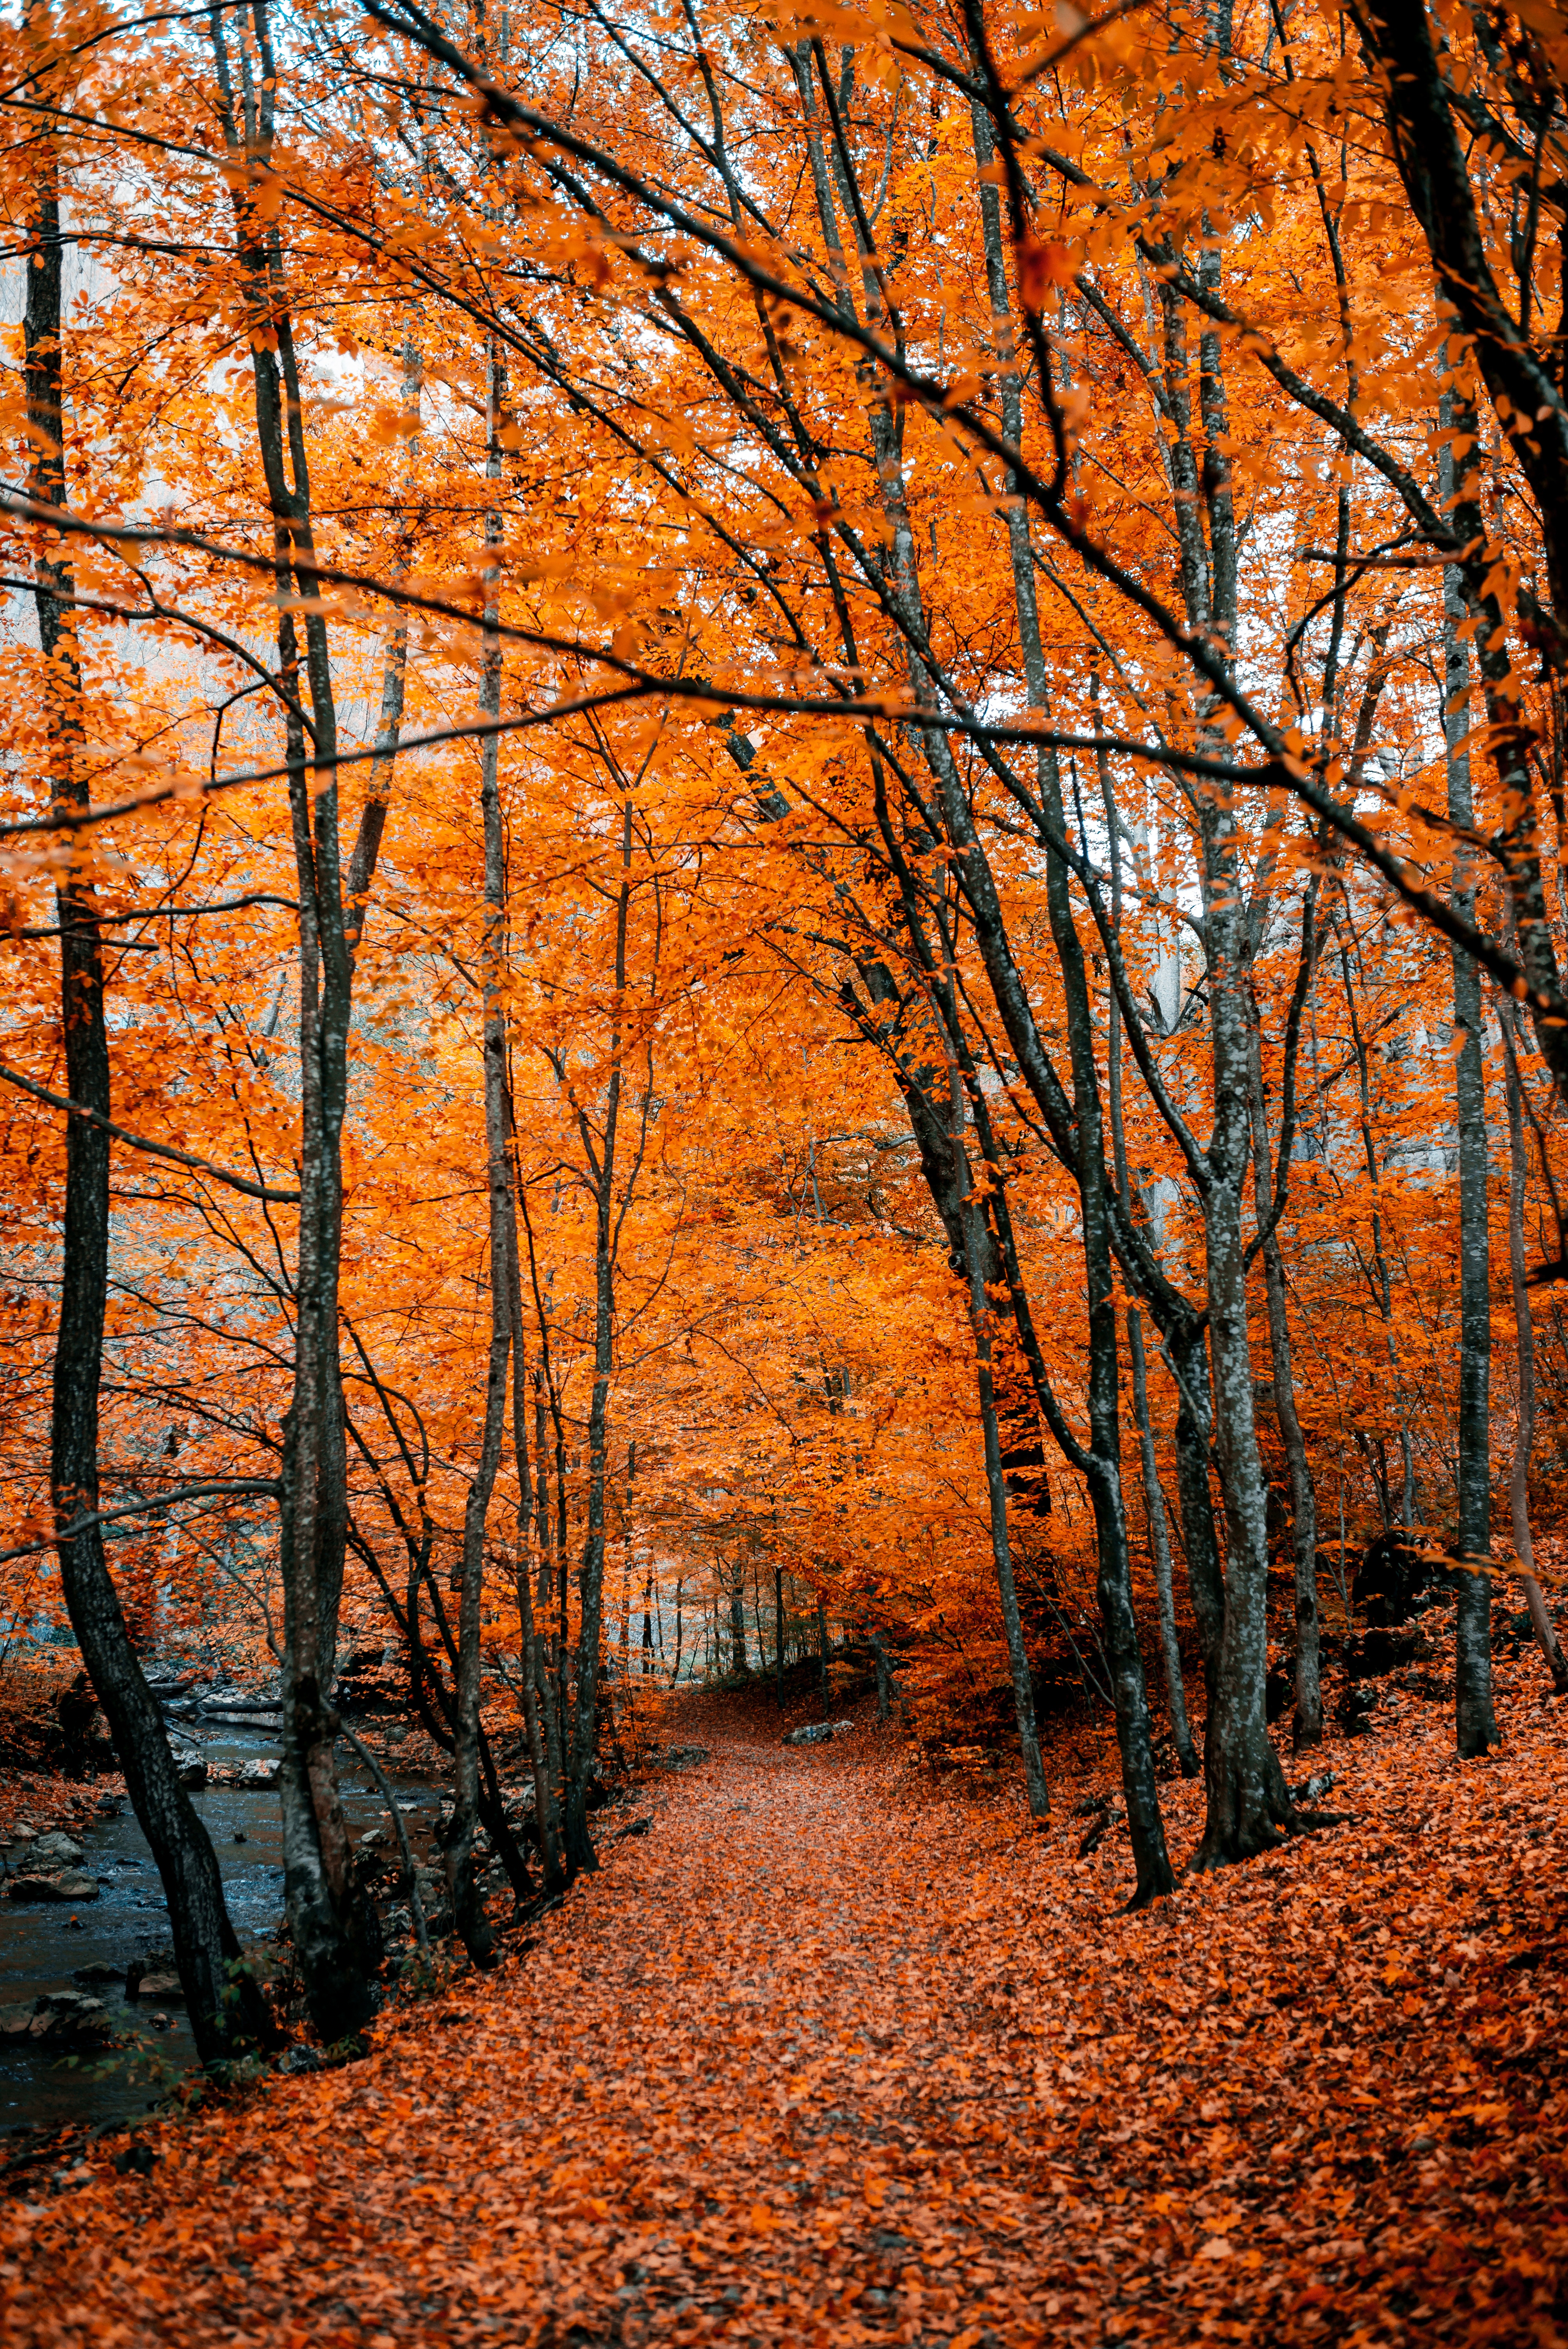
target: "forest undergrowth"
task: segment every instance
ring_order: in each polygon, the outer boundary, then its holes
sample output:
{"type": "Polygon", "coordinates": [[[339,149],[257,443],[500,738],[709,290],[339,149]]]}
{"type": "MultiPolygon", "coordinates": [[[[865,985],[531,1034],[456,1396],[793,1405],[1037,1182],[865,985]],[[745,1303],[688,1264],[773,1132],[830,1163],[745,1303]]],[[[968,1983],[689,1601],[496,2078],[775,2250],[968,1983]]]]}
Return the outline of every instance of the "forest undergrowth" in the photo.
{"type": "MultiPolygon", "coordinates": [[[[1346,1820],[1248,1867],[1189,1879],[1152,1912],[1124,1916],[1125,1826],[1079,1857],[1095,1777],[1058,1782],[1050,1826],[1031,1836],[1016,1788],[954,1793],[870,1721],[826,1748],[782,1750],[769,1702],[703,1695],[671,1708],[670,1733],[707,1744],[706,1764],[653,1776],[638,1809],[649,1816],[492,1976],[465,1974],[379,2018],[368,2059],[147,2126],[148,2173],[116,2174],[113,2142],[0,2216],[0,2314],[12,2344],[249,2344],[387,2349],[392,2343],[896,2342],[960,2349],[1117,2341],[1552,2343],[1563,2339],[1568,2236],[1568,2124],[1561,2023],[1565,1936],[1555,1717],[1530,1661],[1501,1669],[1501,1754],[1460,1763],[1435,1713],[1413,1705],[1383,1733],[1326,1747],[1346,1820]]],[[[1190,1852],[1202,1831],[1198,1785],[1164,1788],[1177,1850],[1190,1852]]]]}

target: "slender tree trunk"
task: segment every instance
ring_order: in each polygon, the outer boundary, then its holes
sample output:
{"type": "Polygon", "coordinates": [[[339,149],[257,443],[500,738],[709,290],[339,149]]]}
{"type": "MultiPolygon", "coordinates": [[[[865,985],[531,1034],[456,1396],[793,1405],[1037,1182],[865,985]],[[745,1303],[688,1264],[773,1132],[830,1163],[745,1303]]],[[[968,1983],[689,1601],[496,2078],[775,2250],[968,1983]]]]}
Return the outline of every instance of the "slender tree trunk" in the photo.
{"type": "MultiPolygon", "coordinates": [[[[557,1892],[563,1880],[561,1851],[559,1733],[553,1712],[553,1683],[530,1567],[535,1521],[531,1489],[522,1307],[515,1214],[508,1216],[508,1281],[513,1366],[513,1440],[519,1479],[516,1589],[523,1673],[524,1713],[535,1795],[535,1823],[546,1894],[557,1892]]],[[[537,1451],[542,1455],[542,1422],[536,1419],[537,1451]]]]}
{"type": "Polygon", "coordinates": [[[784,1700],[783,1687],[785,1620],[784,1610],[782,1569],[776,1560],[774,1568],[774,1587],[776,1619],[776,1661],[775,1665],[776,1703],[778,1710],[782,1711],[784,1700]]]}
{"type": "MultiPolygon", "coordinates": [[[[1456,1607],[1456,1743],[1460,1756],[1482,1754],[1499,1742],[1491,1690],[1490,1578],[1470,1562],[1491,1557],[1491,1470],[1490,1423],[1491,1298],[1489,1179],[1480,973],[1473,959],[1455,948],[1452,957],[1454,1024],[1460,1040],[1454,1067],[1459,1167],[1460,1326],[1456,1607]]],[[[1466,606],[1458,571],[1450,565],[1444,572],[1445,711],[1449,819],[1468,832],[1474,821],[1470,761],[1463,745],[1470,671],[1468,643],[1458,632],[1466,606]]],[[[1474,883],[1461,845],[1454,895],[1455,908],[1472,925],[1477,905],[1474,883]]],[[[1452,495],[1452,447],[1445,444],[1442,454],[1448,494],[1452,495]]]]}
{"type": "Polygon", "coordinates": [[[829,1632],[824,1603],[819,1594],[816,1608],[819,1636],[820,1692],[822,1718],[824,1722],[830,1720],[831,1711],[829,1663],[829,1632]]]}
{"type": "MultiPolygon", "coordinates": [[[[1271,1233],[1263,1248],[1273,1376],[1276,1407],[1291,1485],[1295,1563],[1295,1700],[1292,1743],[1297,1753],[1321,1743],[1323,1723],[1319,1669],[1319,1623],[1317,1592],[1315,1499],[1307,1451],[1296,1408],[1284,1263],[1276,1234],[1271,1233]]],[[[1258,1036],[1254,1026],[1253,1043],[1252,1090],[1254,1205],[1261,1226],[1271,1213],[1274,1179],[1258,1036]]]]}
{"type": "MultiPolygon", "coordinates": [[[[1357,1018],[1348,950],[1341,940],[1340,958],[1352,1043],[1357,1071],[1363,1156],[1372,1197],[1372,1243],[1378,1299],[1399,1426],[1402,1479],[1399,1523],[1408,1532],[1415,1524],[1418,1497],[1409,1413],[1393,1316],[1391,1278],[1384,1239],[1381,1199],[1382,1179],[1372,1118],[1369,1051],[1357,1018]]],[[[1387,1478],[1380,1478],[1380,1492],[1387,1489],[1387,1478]]]]}
{"type": "Polygon", "coordinates": [[[1568,1694],[1568,1669],[1540,1584],[1534,1574],[1529,1483],[1535,1416],[1535,1377],[1533,1329],[1525,1259],[1524,1213],[1528,1171],[1522,1073],[1518,1062],[1522,1030],[1514,1004],[1501,998],[1499,1008],[1505,1050],[1510,1154],[1509,1230],[1511,1285],[1517,1351],[1518,1412],[1510,1481],[1512,1538],[1532,1628],[1559,1694],[1568,1694]]]}
{"type": "Polygon", "coordinates": [[[1012,1564],[1006,1486],[995,1391],[995,1321],[985,1278],[995,1253],[990,1226],[975,1189],[964,1139],[965,1093],[955,1059],[950,1061],[949,1126],[954,1181],[963,1197],[964,1256],[983,1446],[992,1557],[1003,1621],[1029,1814],[1036,1823],[1049,1819],[1049,1794],[1037,1737],[1032,1679],[1012,1564]]]}
{"type": "Polygon", "coordinates": [[[238,109],[223,28],[215,16],[210,24],[248,316],[257,442],[273,519],[290,805],[299,896],[301,1131],[294,1392],[284,1427],[280,1557],[284,1608],[282,1786],[285,1899],[290,1930],[315,2028],[330,2043],[357,2030],[376,2008],[368,1975],[379,1952],[376,1914],[356,1881],[335,1766],[335,1721],[331,1706],[347,1523],[346,1433],[339,1346],[343,1123],[346,1111],[352,969],[339,837],[335,707],[327,627],[319,605],[302,397],[280,236],[257,200],[270,166],[277,75],[264,0],[252,9],[262,75],[253,81],[249,48],[241,44],[238,109]],[[304,668],[293,607],[304,605],[304,668]]]}
{"type": "MultiPolygon", "coordinates": [[[[1186,1713],[1184,1683],[1177,1633],[1168,1532],[1150,1412],[1141,1314],[1137,1305],[1128,1304],[1126,1322],[1150,1542],[1156,1582],[1168,1705],[1182,1776],[1196,1776],[1199,1766],[1186,1713]]],[[[1121,1074],[1122,1022],[1113,996],[1109,1013],[1108,1085],[1116,1182],[1125,1216],[1130,1223],[1133,1208],[1131,1180],[1126,1144],[1121,1074]]],[[[1119,933],[1121,916],[1120,865],[1116,812],[1107,761],[1100,758],[1100,779],[1110,843],[1113,882],[1112,922],[1119,933]]]]}
{"type": "Polygon", "coordinates": [[[747,1679],[748,1671],[748,1650],[745,1614],[744,1557],[737,1557],[730,1585],[730,1601],[732,1670],[738,1681],[747,1679]]]}
{"type": "Polygon", "coordinates": [[[595,1754],[604,1557],[609,1391],[614,1363],[615,1246],[618,1227],[615,1211],[616,1153],[623,1077],[623,1020],[626,987],[628,924],[631,898],[632,804],[628,798],[623,812],[622,879],[618,895],[614,978],[614,1008],[604,1121],[597,1158],[595,1194],[595,1348],[588,1434],[589,1468],[587,1528],[579,1581],[581,1605],[571,1766],[565,1802],[565,1860],[572,1874],[598,1867],[587,1826],[587,1793],[595,1754]]]}
{"type": "Polygon", "coordinates": [[[875,1670],[877,1695],[877,1720],[883,1723],[889,1718],[892,1707],[892,1678],[888,1654],[884,1644],[874,1626],[868,1625],[868,1639],[872,1650],[875,1670]]]}
{"type": "MultiPolygon", "coordinates": [[[[57,1546],[67,1611],[108,1726],[136,1816],[153,1852],[169,1909],[177,1963],[198,2052],[205,2064],[233,2056],[272,2036],[265,2008],[231,1925],[212,1845],[180,1780],[157,1702],[148,1689],[107,1564],[101,1527],[94,1523],[57,1546]]],[[[67,1117],[59,1316],[53,1368],[50,1464],[51,1503],[57,1529],[99,1507],[98,1428],[109,1241],[109,1136],[100,1124],[67,1117]]],[[[44,134],[27,259],[24,336],[26,412],[36,442],[28,493],[42,505],[66,504],[61,224],[57,152],[44,134]]],[[[61,945],[61,1018],[67,1097],[106,1118],[110,1114],[110,1071],[101,937],[94,888],[72,863],[57,885],[61,945]]],[[[87,807],[91,794],[83,758],[73,570],[65,561],[40,551],[34,568],[54,807],[87,807]]]]}
{"type": "Polygon", "coordinates": [[[1200,1870],[1240,1860],[1274,1847],[1296,1819],[1266,1724],[1267,1622],[1266,1501],[1256,1439],[1242,1197],[1251,1143],[1251,1024],[1245,996],[1246,937],[1233,816],[1212,802],[1202,811],[1204,869],[1204,937],[1208,962],[1214,1117],[1202,1202],[1218,1457],[1227,1524],[1224,1618],[1205,1738],[1206,1822],[1193,1866],[1200,1870]]]}
{"type": "MultiPolygon", "coordinates": [[[[385,833],[405,703],[408,637],[407,606],[397,606],[384,642],[382,690],[370,775],[349,866],[346,890],[346,928],[351,952],[358,948],[369,890],[385,833]]],[[[410,336],[403,345],[402,407],[408,432],[407,491],[411,494],[413,471],[418,451],[423,373],[422,351],[410,336]]],[[[394,585],[407,577],[411,553],[408,533],[405,527],[389,578],[394,585]]]]}
{"type": "MultiPolygon", "coordinates": [[[[472,1853],[478,1804],[483,1565],[488,1511],[500,1463],[504,1429],[511,1323],[509,1273],[511,1175],[507,1145],[506,1030],[503,1004],[506,907],[505,847],[499,787],[499,738],[492,731],[481,740],[481,806],[484,848],[485,934],[481,957],[483,1081],[489,1206],[490,1336],[479,1462],[466,1501],[461,1565],[454,1729],[455,1798],[446,1842],[446,1867],[456,1927],[477,1966],[494,1962],[494,1936],[475,1879],[472,1853]]],[[[492,503],[486,513],[486,633],[479,703],[483,716],[500,716],[502,657],[499,633],[500,514],[492,503]]],[[[487,480],[498,481],[502,470],[499,433],[505,390],[504,374],[493,342],[487,350],[487,480]]]]}
{"type": "Polygon", "coordinates": [[[1186,1709],[1184,1683],[1175,1615],[1172,1572],[1168,1528],[1149,1405],[1146,1361],[1140,1309],[1130,1304],[1126,1319],[1150,1547],[1157,1588],[1167,1699],[1180,1768],[1184,1779],[1197,1776],[1201,1765],[1194,1747],[1186,1709]]]}

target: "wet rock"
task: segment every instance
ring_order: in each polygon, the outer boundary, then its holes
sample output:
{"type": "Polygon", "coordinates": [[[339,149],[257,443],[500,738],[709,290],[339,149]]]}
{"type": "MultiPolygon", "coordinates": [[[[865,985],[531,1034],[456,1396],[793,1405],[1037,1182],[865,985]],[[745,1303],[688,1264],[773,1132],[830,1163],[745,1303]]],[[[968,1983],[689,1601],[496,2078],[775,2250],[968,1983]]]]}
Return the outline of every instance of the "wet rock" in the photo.
{"type": "Polygon", "coordinates": [[[83,1847],[63,1832],[55,1831],[39,1837],[33,1843],[29,1855],[30,1864],[46,1871],[52,1867],[65,1868],[78,1865],[83,1857],[83,1847]]]}
{"type": "Polygon", "coordinates": [[[165,1702],[180,1695],[196,1684],[201,1676],[197,1671],[172,1671],[145,1675],[149,1691],[161,1702],[165,1702]]]}
{"type": "Polygon", "coordinates": [[[125,1994],[128,1999],[135,1999],[143,1981],[159,1975],[177,1978],[177,1964],[172,1948],[166,1945],[134,1958],[125,1970],[125,1994]]]}
{"type": "Polygon", "coordinates": [[[183,1999],[182,1987],[177,1973],[162,1971],[142,1974],[134,1994],[139,2000],[161,2002],[183,1999]]]}
{"type": "Polygon", "coordinates": [[[835,1737],[850,1733],[853,1725],[848,1719],[833,1723],[820,1723],[802,1725],[786,1733],[781,1742],[787,1745],[813,1745],[831,1741],[835,1737]]]}
{"type": "Polygon", "coordinates": [[[29,1870],[13,1877],[6,1885],[7,1897],[14,1900],[78,1903],[96,1899],[100,1892],[96,1878],[70,1869],[56,1874],[35,1874],[29,1870]]]}
{"type": "Polygon", "coordinates": [[[193,1741],[170,1732],[169,1741],[181,1785],[188,1790],[197,1789],[207,1784],[208,1769],[206,1760],[200,1748],[193,1741]]]}
{"type": "Polygon", "coordinates": [[[281,1761],[271,1757],[254,1757],[242,1764],[237,1774],[235,1783],[242,1786],[267,1788],[275,1785],[278,1782],[281,1771],[281,1761]]]}
{"type": "Polygon", "coordinates": [[[295,2045],[288,2050],[274,2067],[277,2073],[288,2076],[316,2073],[325,2068],[322,2055],[317,2051],[304,2045],[295,2045]]]}
{"type": "Polygon", "coordinates": [[[109,2035],[113,2025],[104,2002],[80,1992],[63,1991],[46,1994],[31,2002],[0,2008],[0,2039],[12,2044],[21,2040],[56,2043],[101,2039],[109,2035]]]}
{"type": "Polygon", "coordinates": [[[78,1982],[95,1985],[123,1982],[125,1967],[105,1961],[93,1961],[73,1970],[74,1979],[78,1982]]]}

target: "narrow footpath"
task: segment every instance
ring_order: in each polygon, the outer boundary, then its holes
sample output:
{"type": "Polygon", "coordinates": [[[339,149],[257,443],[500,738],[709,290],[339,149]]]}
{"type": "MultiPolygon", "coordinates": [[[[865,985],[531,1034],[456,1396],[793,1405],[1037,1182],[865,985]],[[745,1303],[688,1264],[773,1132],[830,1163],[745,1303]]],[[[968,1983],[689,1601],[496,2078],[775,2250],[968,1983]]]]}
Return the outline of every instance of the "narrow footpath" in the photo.
{"type": "MultiPolygon", "coordinates": [[[[386,2349],[409,2344],[903,2343],[951,2349],[1110,2341],[1543,2343],[1563,2337],[1568,2242],[1563,2056],[1564,1875],[1553,1717],[1522,1687],[1501,1762],[1460,1766],[1446,1752],[1447,1722],[1418,1713],[1390,1739],[1326,1749],[1355,1821],[1245,1870],[1189,1885],[1153,1916],[1119,1917],[1127,1846],[1114,1831],[1088,1856],[1073,1803],[1110,1782],[1066,1782],[1050,1831],[1030,1838],[1013,1791],[953,1795],[869,1724],[825,1748],[783,1750],[766,1716],[695,1701],[673,1723],[711,1755],[641,1790],[648,1832],[625,1837],[499,1972],[387,2011],[367,2059],[144,2127],[146,2174],[113,2168],[123,2137],[0,2208],[0,2333],[12,2349],[245,2344],[245,2349],[386,2349]]],[[[1197,1840],[1197,1790],[1166,1788],[1177,1852],[1197,1840]]]]}

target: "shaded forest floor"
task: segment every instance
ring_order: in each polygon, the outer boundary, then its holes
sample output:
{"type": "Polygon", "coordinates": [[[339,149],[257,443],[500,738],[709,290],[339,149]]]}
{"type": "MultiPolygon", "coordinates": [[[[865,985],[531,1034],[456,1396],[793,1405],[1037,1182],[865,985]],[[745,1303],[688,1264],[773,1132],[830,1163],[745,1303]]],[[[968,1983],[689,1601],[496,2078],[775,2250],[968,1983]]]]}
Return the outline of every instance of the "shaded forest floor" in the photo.
{"type": "MultiPolygon", "coordinates": [[[[434,1998],[388,2010],[367,2060],[147,2127],[150,2173],[116,2175],[112,2147],[0,2212],[0,2328],[10,2344],[229,2344],[384,2349],[394,2344],[907,2343],[952,2349],[1111,2341],[1550,2343],[1568,2336],[1568,2118],[1563,2034],[1565,1904],[1559,1724],[1528,1659],[1501,1676],[1502,1757],[1456,1764],[1446,1707],[1410,1708],[1387,1735],[1324,1750],[1354,1821],[1246,1868],[1189,1885],[1154,1914],[1123,1918],[1127,1847],[1114,1835],[1085,1860],[1068,1782],[1049,1832],[1026,1838],[1014,1792],[955,1793],[868,1723],[828,1748],[782,1751],[768,1704],[692,1698],[672,1713],[668,1733],[710,1745],[706,1764],[655,1777],[637,1807],[653,1815],[495,1976],[459,1975],[434,1998]]],[[[1165,1788],[1176,1852],[1196,1843],[1199,1790],[1165,1788]]]]}

